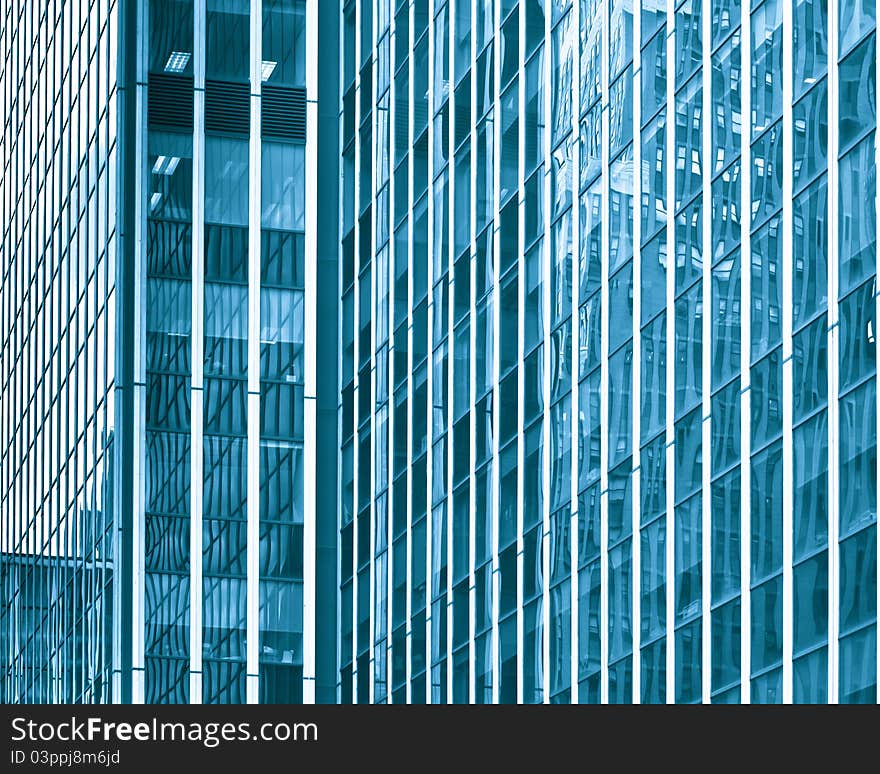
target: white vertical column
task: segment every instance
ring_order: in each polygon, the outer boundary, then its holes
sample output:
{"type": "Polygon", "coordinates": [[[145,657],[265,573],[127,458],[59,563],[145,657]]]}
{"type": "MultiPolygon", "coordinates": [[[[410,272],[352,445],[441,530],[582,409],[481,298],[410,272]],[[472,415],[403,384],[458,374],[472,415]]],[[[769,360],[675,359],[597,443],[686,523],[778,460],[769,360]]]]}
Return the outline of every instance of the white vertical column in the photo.
{"type": "Polygon", "coordinates": [[[318,3],[306,3],[306,99],[305,208],[304,266],[305,270],[304,319],[304,463],[303,602],[303,703],[314,704],[316,685],[316,577],[317,419],[317,368],[316,364],[317,332],[317,281],[318,267],[317,244],[317,214],[316,210],[318,171],[318,3]]]}
{"type": "Polygon", "coordinates": [[[793,699],[793,502],[793,437],[792,433],[794,396],[792,327],[793,323],[793,247],[792,224],[793,174],[793,128],[792,117],[793,79],[793,51],[792,2],[783,2],[782,7],[782,141],[784,158],[789,162],[782,165],[782,211],[781,222],[782,244],[782,262],[781,266],[782,290],[781,328],[782,340],[782,557],[782,703],[791,704],[793,699]]]}
{"type": "MultiPolygon", "coordinates": [[[[364,527],[359,522],[359,448],[360,434],[359,395],[361,390],[359,365],[360,355],[360,307],[361,303],[359,278],[360,270],[360,220],[358,216],[360,197],[360,120],[361,89],[360,70],[361,47],[360,32],[362,3],[355,3],[354,49],[355,61],[355,128],[353,177],[354,175],[353,252],[353,336],[353,425],[352,458],[353,480],[352,511],[352,668],[352,698],[354,703],[363,702],[366,697],[358,696],[358,659],[359,577],[358,573],[359,555],[359,530],[364,527]]],[[[341,21],[343,36],[346,30],[344,17],[341,21]]],[[[344,204],[344,195],[340,201],[344,204]]]]}
{"type": "MultiPolygon", "coordinates": [[[[525,205],[524,190],[525,168],[525,94],[526,90],[524,58],[526,35],[526,14],[522,6],[519,13],[518,39],[521,46],[517,64],[518,102],[517,195],[517,243],[519,247],[517,258],[518,285],[517,290],[517,457],[517,522],[516,529],[519,553],[520,549],[519,541],[523,531],[525,476],[525,377],[523,363],[525,347],[525,290],[526,272],[525,249],[525,205]]],[[[519,592],[520,582],[518,580],[518,607],[522,604],[519,592]]],[[[502,152],[499,147],[499,165],[502,152]]],[[[503,120],[499,115],[499,122],[503,120]]]]}
{"type": "MultiPolygon", "coordinates": [[[[132,501],[115,512],[121,513],[130,506],[132,515],[132,600],[126,600],[114,595],[114,620],[119,620],[122,606],[132,604],[132,656],[131,699],[133,703],[143,703],[145,698],[145,657],[144,653],[145,599],[145,546],[146,464],[146,350],[144,345],[147,323],[147,275],[146,242],[147,201],[149,180],[147,115],[147,84],[146,79],[149,33],[149,4],[145,1],[137,9],[137,82],[128,86],[136,123],[135,165],[137,171],[135,184],[136,210],[134,238],[135,265],[133,298],[135,307],[133,339],[134,349],[132,451],[132,501]]],[[[119,653],[125,637],[121,637],[113,651],[114,665],[118,664],[119,653]]],[[[121,443],[115,443],[118,469],[122,469],[121,443]]],[[[113,697],[118,701],[121,697],[121,685],[115,683],[113,697]]],[[[126,677],[114,669],[114,682],[124,681],[126,677]]],[[[120,198],[114,205],[120,209],[127,205],[120,198]]]]}
{"type": "MultiPolygon", "coordinates": [[[[701,111],[702,217],[702,285],[703,305],[702,328],[702,527],[701,565],[702,575],[702,608],[701,617],[702,639],[701,700],[705,705],[711,702],[711,652],[712,554],[711,550],[712,528],[712,491],[711,486],[712,466],[711,407],[712,370],[712,325],[715,314],[712,291],[711,201],[712,154],[712,109],[711,94],[712,72],[711,60],[712,32],[711,0],[703,0],[702,17],[702,107],[701,111]]],[[[667,256],[675,256],[674,243],[671,243],[667,256]]]]}
{"type": "Polygon", "coordinates": [[[828,638],[828,703],[838,704],[839,651],[839,386],[838,247],[838,184],[838,111],[839,82],[838,77],[838,0],[828,0],[827,14],[828,76],[828,254],[827,263],[828,331],[828,511],[829,625],[828,638]]]}
{"type": "MultiPolygon", "coordinates": [[[[428,50],[428,90],[426,95],[416,94],[415,99],[425,99],[427,119],[427,232],[426,236],[427,254],[427,315],[426,340],[427,362],[426,366],[427,390],[426,425],[427,430],[426,495],[426,617],[431,622],[425,625],[433,628],[431,581],[433,558],[433,480],[434,434],[433,429],[434,391],[433,297],[434,227],[434,142],[438,140],[434,135],[434,80],[437,76],[434,65],[435,41],[434,0],[427,0],[428,10],[427,38],[428,50]]],[[[450,590],[447,600],[447,701],[452,702],[453,668],[452,650],[453,636],[453,618],[452,595],[450,590]]],[[[447,577],[450,585],[453,577],[452,556],[453,520],[451,491],[447,490],[446,504],[447,524],[447,535],[450,542],[447,553],[447,577]]],[[[432,692],[432,639],[426,636],[426,686],[429,696],[432,692]]],[[[452,433],[447,434],[447,451],[452,433]]]]}
{"type": "MultiPolygon", "coordinates": [[[[880,620],[875,620],[875,641],[877,648],[877,659],[875,669],[875,697],[878,704],[880,704],[880,620]]],[[[880,556],[880,518],[877,517],[875,504],[875,532],[877,541],[876,556],[880,556]]],[[[880,186],[875,186],[875,199],[874,203],[875,215],[875,224],[880,213],[880,186]]],[[[875,569],[877,601],[875,609],[880,611],[880,569],[875,569]]],[[[880,143],[877,139],[877,132],[875,127],[875,169],[880,169],[880,143]]],[[[875,398],[875,439],[880,438],[880,411],[877,411],[875,398]]],[[[876,475],[876,482],[875,503],[880,503],[880,468],[876,475]]],[[[875,322],[880,319],[880,296],[875,292],[875,322]]],[[[875,38],[875,51],[877,58],[875,62],[875,74],[880,66],[880,51],[877,47],[875,38]]],[[[877,363],[875,349],[875,381],[880,380],[880,376],[876,373],[877,363]]],[[[879,384],[875,384],[875,397],[878,392],[876,388],[879,384]]],[[[876,341],[876,327],[874,333],[876,341]]],[[[875,28],[875,36],[878,34],[875,28]]]]}
{"type": "Polygon", "coordinates": [[[601,235],[601,289],[600,293],[601,319],[600,419],[601,429],[600,456],[600,658],[601,662],[600,687],[600,701],[604,704],[608,703],[609,685],[608,663],[609,647],[609,606],[608,583],[609,572],[608,551],[608,490],[609,428],[609,275],[610,166],[609,143],[609,22],[610,0],[603,0],[601,8],[601,61],[600,65],[601,99],[601,200],[602,214],[600,223],[601,235]]]}
{"type": "Polygon", "coordinates": [[[751,574],[751,522],[750,505],[751,493],[750,458],[751,448],[750,371],[751,349],[751,259],[750,240],[751,218],[751,161],[750,148],[751,126],[751,65],[750,18],[748,4],[744,2],[741,11],[741,134],[741,247],[740,251],[741,283],[741,415],[741,523],[740,527],[741,571],[741,703],[750,704],[751,642],[750,584],[751,574]]]}
{"type": "MultiPolygon", "coordinates": [[[[408,108],[407,129],[407,268],[407,324],[406,328],[407,344],[407,469],[407,615],[407,638],[409,645],[407,656],[407,701],[416,703],[431,702],[430,678],[426,675],[426,696],[414,696],[412,692],[413,637],[412,628],[413,598],[412,594],[413,540],[412,517],[413,473],[412,461],[413,453],[413,396],[414,392],[413,365],[413,274],[411,270],[413,263],[413,215],[414,149],[413,121],[414,111],[414,6],[410,6],[408,23],[408,57],[407,104],[408,108]]],[[[425,656],[426,670],[430,670],[432,630],[434,625],[426,593],[425,656]]],[[[426,537],[426,545],[431,539],[426,537]]]]}
{"type": "Polygon", "coordinates": [[[205,96],[205,48],[206,12],[205,0],[197,0],[194,10],[195,23],[193,52],[194,78],[193,191],[192,214],[192,337],[191,341],[192,363],[190,531],[190,703],[197,704],[202,702],[202,605],[203,593],[202,562],[203,470],[204,464],[203,431],[204,306],[204,210],[205,154],[204,108],[205,96]]]}
{"type": "MultiPolygon", "coordinates": [[[[580,0],[572,3],[571,17],[572,53],[572,151],[570,175],[572,188],[572,305],[571,368],[571,505],[569,523],[569,546],[559,546],[558,551],[569,551],[570,559],[570,695],[572,704],[578,704],[578,622],[578,566],[579,562],[578,525],[581,517],[578,499],[579,473],[580,406],[579,401],[580,359],[580,266],[582,226],[580,222],[580,117],[581,109],[580,56],[585,55],[580,46],[580,0]]],[[[524,286],[525,274],[521,273],[520,286],[524,286]]],[[[524,288],[519,307],[524,308],[524,288]]],[[[521,30],[520,39],[525,40],[525,33],[521,30]]],[[[521,160],[520,169],[525,166],[521,160]]]]}
{"type": "MultiPolygon", "coordinates": [[[[392,703],[393,671],[393,597],[395,568],[393,518],[395,503],[393,482],[395,477],[394,462],[396,452],[395,433],[395,396],[394,381],[396,373],[393,367],[395,352],[398,343],[394,337],[395,282],[396,272],[395,266],[396,252],[394,233],[396,213],[394,205],[395,197],[395,164],[396,142],[395,131],[396,109],[396,84],[393,75],[396,64],[394,55],[396,43],[396,15],[392,6],[390,14],[389,43],[389,66],[391,74],[389,78],[388,125],[388,148],[389,162],[388,201],[389,235],[387,268],[389,276],[388,281],[389,346],[388,405],[387,421],[388,433],[388,482],[387,486],[388,520],[388,606],[388,632],[389,640],[387,678],[388,692],[388,703],[392,703]]],[[[429,567],[427,575],[429,589],[431,575],[429,567]]],[[[404,640],[404,654],[407,650],[405,635],[404,640]]]]}
{"type": "Polygon", "coordinates": [[[641,703],[641,660],[640,656],[641,612],[641,546],[640,542],[641,484],[640,454],[641,384],[641,201],[642,193],[641,110],[642,63],[641,58],[641,5],[639,0],[632,0],[631,4],[633,23],[633,193],[633,236],[632,371],[632,481],[631,485],[632,499],[631,529],[632,537],[632,613],[631,620],[632,642],[632,700],[635,705],[641,703]]]}
{"type": "Polygon", "coordinates": [[[261,60],[262,0],[252,0],[250,7],[250,118],[248,184],[248,255],[247,418],[246,584],[247,602],[246,629],[246,699],[248,703],[257,703],[259,699],[259,556],[260,552],[259,507],[260,330],[261,230],[261,60]]]}
{"type": "Polygon", "coordinates": [[[376,258],[376,178],[375,149],[377,145],[376,94],[376,70],[375,63],[377,4],[378,0],[367,0],[371,5],[370,73],[370,163],[370,235],[371,253],[369,257],[371,269],[369,290],[370,296],[367,302],[370,306],[370,368],[369,372],[370,390],[369,396],[370,430],[369,523],[369,609],[368,613],[369,627],[369,704],[375,703],[375,668],[376,656],[375,635],[377,627],[376,614],[376,524],[377,520],[376,497],[377,442],[376,399],[376,336],[378,269],[376,258]]]}
{"type": "Polygon", "coordinates": [[[664,160],[666,176],[666,228],[667,256],[674,260],[667,260],[666,287],[666,492],[665,576],[666,634],[666,704],[675,703],[675,460],[674,432],[675,410],[675,232],[674,226],[675,190],[675,25],[674,0],[667,0],[666,11],[666,145],[664,151],[664,160]]]}

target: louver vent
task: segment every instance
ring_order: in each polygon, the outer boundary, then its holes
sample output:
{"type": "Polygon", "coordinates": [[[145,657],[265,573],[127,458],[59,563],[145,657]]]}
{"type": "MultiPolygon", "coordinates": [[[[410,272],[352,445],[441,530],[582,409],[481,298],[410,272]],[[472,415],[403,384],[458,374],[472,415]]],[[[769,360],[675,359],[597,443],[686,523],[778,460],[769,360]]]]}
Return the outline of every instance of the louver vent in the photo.
{"type": "Polygon", "coordinates": [[[209,133],[228,135],[247,136],[249,132],[250,110],[249,87],[247,83],[233,83],[207,80],[205,86],[205,130],[209,133]]]}
{"type": "Polygon", "coordinates": [[[262,135],[269,138],[280,139],[296,143],[306,143],[306,89],[264,84],[262,88],[262,135]]]}
{"type": "Polygon", "coordinates": [[[151,73],[148,80],[148,125],[153,126],[188,131],[193,131],[193,78],[189,76],[151,73]]]}

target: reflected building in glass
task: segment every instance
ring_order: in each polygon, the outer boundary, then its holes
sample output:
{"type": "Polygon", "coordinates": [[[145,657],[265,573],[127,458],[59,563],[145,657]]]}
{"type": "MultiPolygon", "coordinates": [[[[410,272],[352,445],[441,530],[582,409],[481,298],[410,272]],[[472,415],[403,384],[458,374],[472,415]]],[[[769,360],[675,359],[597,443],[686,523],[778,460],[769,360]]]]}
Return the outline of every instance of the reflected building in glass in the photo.
{"type": "Polygon", "coordinates": [[[341,350],[339,699],[344,702],[877,702],[876,117],[876,12],[872,0],[668,0],[381,0],[344,3],[341,85],[341,350]]]}

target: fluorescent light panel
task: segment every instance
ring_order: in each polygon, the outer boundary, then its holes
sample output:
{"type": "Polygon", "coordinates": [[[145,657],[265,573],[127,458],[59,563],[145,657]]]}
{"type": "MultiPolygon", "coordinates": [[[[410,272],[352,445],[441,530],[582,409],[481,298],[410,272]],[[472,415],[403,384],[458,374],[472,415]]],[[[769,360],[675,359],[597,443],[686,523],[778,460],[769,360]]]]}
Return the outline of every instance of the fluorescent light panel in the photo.
{"type": "Polygon", "coordinates": [[[182,73],[186,68],[190,59],[191,54],[188,52],[172,51],[167,60],[164,68],[165,72],[174,73],[182,73]]]}

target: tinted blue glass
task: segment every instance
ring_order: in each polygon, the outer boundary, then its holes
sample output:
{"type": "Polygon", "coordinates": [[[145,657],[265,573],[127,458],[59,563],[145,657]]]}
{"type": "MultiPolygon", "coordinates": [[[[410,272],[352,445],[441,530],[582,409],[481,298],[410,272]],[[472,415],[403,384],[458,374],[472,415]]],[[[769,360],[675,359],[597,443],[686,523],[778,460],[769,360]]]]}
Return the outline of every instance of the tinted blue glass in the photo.
{"type": "Polygon", "coordinates": [[[633,265],[631,261],[609,279],[609,351],[613,351],[627,339],[631,338],[633,329],[633,265]]]}
{"type": "Polygon", "coordinates": [[[642,330],[641,341],[641,435],[643,441],[652,436],[666,425],[666,316],[660,316],[642,330]]]}
{"type": "Polygon", "coordinates": [[[584,487],[599,476],[601,440],[600,391],[600,372],[596,370],[580,383],[578,408],[580,417],[579,424],[580,428],[578,457],[579,463],[579,477],[580,487],[584,487]]]}
{"type": "Polygon", "coordinates": [[[659,518],[641,530],[641,544],[641,638],[644,643],[664,635],[666,624],[666,570],[665,547],[666,519],[659,518]]]}
{"type": "Polygon", "coordinates": [[[751,59],[752,105],[752,128],[753,136],[769,126],[782,113],[782,8],[784,0],[766,0],[751,14],[751,41],[753,54],[751,59]]]}
{"type": "Polygon", "coordinates": [[[632,656],[628,656],[615,664],[609,666],[608,675],[608,701],[612,704],[627,704],[632,702],[632,656]]]}
{"type": "Polygon", "coordinates": [[[782,702],[782,671],[780,667],[751,680],[751,701],[755,704],[773,704],[782,702]]]}
{"type": "Polygon", "coordinates": [[[581,494],[578,499],[578,518],[579,544],[578,559],[581,567],[599,556],[600,546],[600,516],[601,512],[598,482],[581,494]]]}
{"type": "Polygon", "coordinates": [[[865,525],[876,521],[876,391],[875,382],[873,378],[840,400],[840,447],[839,451],[840,501],[840,535],[845,535],[865,525]]]}
{"type": "Polygon", "coordinates": [[[854,49],[839,65],[839,140],[841,149],[845,149],[866,131],[876,126],[876,71],[875,36],[871,35],[854,49]]]}
{"type": "Polygon", "coordinates": [[[609,238],[609,274],[633,256],[633,195],[632,147],[631,145],[611,164],[610,177],[610,215],[609,238]]]}
{"type": "Polygon", "coordinates": [[[702,456],[701,452],[702,438],[702,419],[701,408],[699,407],[675,423],[675,501],[679,502],[701,487],[702,475],[702,456]]]}
{"type": "Polygon", "coordinates": [[[631,459],[627,459],[608,474],[608,541],[612,544],[631,533],[632,527],[631,468],[631,459]]]}
{"type": "Polygon", "coordinates": [[[650,443],[641,449],[640,466],[641,519],[642,525],[665,510],[666,496],[666,447],[665,436],[661,434],[650,443]]]}
{"type": "Polygon", "coordinates": [[[609,465],[615,465],[630,454],[632,430],[631,426],[632,404],[632,346],[631,341],[610,358],[608,370],[609,388],[609,406],[608,410],[609,428],[609,465]]]}
{"type": "Polygon", "coordinates": [[[702,256],[703,224],[702,218],[703,212],[702,199],[698,198],[675,216],[675,290],[676,294],[691,284],[702,273],[703,254],[702,256]]]}
{"type": "Polygon", "coordinates": [[[713,396],[711,406],[711,419],[712,437],[711,441],[712,457],[712,471],[713,475],[725,470],[740,460],[740,442],[741,434],[740,411],[740,386],[738,378],[713,396]]]}
{"type": "Polygon", "coordinates": [[[840,646],[839,703],[857,703],[874,704],[877,699],[877,677],[876,654],[877,645],[876,624],[849,636],[840,638],[840,646]]]}
{"type": "MultiPolygon", "coordinates": [[[[666,46],[665,25],[661,24],[660,31],[648,43],[642,51],[642,74],[641,79],[642,87],[641,104],[642,118],[643,122],[651,116],[666,100],[666,46]]],[[[652,21],[658,18],[662,18],[660,13],[653,14],[643,9],[642,14],[644,20],[646,16],[652,21]]],[[[643,22],[641,33],[644,40],[647,33],[643,22]]],[[[649,29],[653,30],[657,28],[653,23],[649,29]]]]}
{"type": "Polygon", "coordinates": [[[600,563],[597,560],[579,572],[579,595],[578,599],[579,611],[578,619],[579,635],[578,641],[579,645],[578,661],[579,665],[579,679],[582,680],[599,672],[601,664],[600,639],[600,612],[601,608],[600,563]]]}
{"type": "Polygon", "coordinates": [[[824,410],[793,430],[793,496],[794,560],[798,559],[827,544],[828,520],[828,453],[827,416],[824,410]]]}
{"type": "Polygon", "coordinates": [[[840,542],[840,632],[845,633],[876,620],[877,614],[877,597],[873,591],[876,587],[877,565],[876,526],[871,526],[840,542]]]}
{"type": "Polygon", "coordinates": [[[838,231],[839,249],[839,281],[841,294],[847,292],[876,270],[876,214],[872,196],[876,186],[876,176],[874,146],[874,134],[872,132],[839,161],[839,222],[846,225],[838,231]]]}
{"type": "Polygon", "coordinates": [[[827,0],[793,0],[793,14],[794,94],[798,95],[827,70],[827,0]]]}
{"type": "MultiPolygon", "coordinates": [[[[753,637],[751,643],[751,667],[754,674],[781,662],[782,654],[782,577],[778,576],[753,589],[751,593],[751,630],[763,632],[761,637],[753,637]]],[[[772,701],[779,701],[782,697],[777,695],[772,701]]]]}
{"type": "Polygon", "coordinates": [[[646,241],[665,225],[667,217],[667,206],[666,163],[666,112],[664,108],[643,130],[641,134],[642,172],[641,217],[642,241],[646,241]]]}
{"type": "Polygon", "coordinates": [[[687,620],[701,612],[702,584],[702,547],[701,543],[702,529],[702,496],[698,494],[675,509],[675,618],[676,624],[687,620]]]}
{"type": "Polygon", "coordinates": [[[702,639],[702,619],[697,619],[675,631],[676,703],[692,703],[699,702],[701,697],[702,639]]]}
{"type": "Polygon", "coordinates": [[[699,66],[702,60],[702,3],[698,0],[686,0],[675,13],[675,41],[676,57],[675,76],[676,88],[680,87],[699,66]]]}
{"type": "Polygon", "coordinates": [[[675,306],[675,389],[675,414],[685,411],[699,401],[702,391],[702,317],[703,313],[702,294],[702,286],[697,284],[676,301],[675,306]]]}
{"type": "Polygon", "coordinates": [[[632,69],[630,65],[609,87],[609,151],[612,156],[632,141],[633,125],[633,84],[632,69]]]}
{"type": "Polygon", "coordinates": [[[782,555],[782,453],[781,442],[777,441],[765,450],[752,457],[751,482],[751,537],[752,541],[751,556],[751,577],[753,582],[758,582],[781,569],[782,555]]]}
{"type": "Polygon", "coordinates": [[[793,181],[794,189],[798,190],[818,174],[826,169],[827,157],[827,83],[824,79],[793,107],[793,152],[794,170],[793,181]]]}
{"type": "Polygon", "coordinates": [[[777,348],[751,368],[751,436],[752,448],[759,448],[782,432],[782,376],[781,349],[777,348]]]}
{"type": "Polygon", "coordinates": [[[782,176],[784,167],[782,141],[782,122],[777,122],[768,129],[752,144],[751,161],[751,189],[752,226],[756,225],[778,210],[782,203],[782,176]]]}
{"type": "Polygon", "coordinates": [[[711,616],[712,638],[711,648],[712,680],[712,692],[725,690],[731,685],[739,682],[741,674],[741,605],[739,596],[726,604],[713,610],[711,616]]]}
{"type": "Polygon", "coordinates": [[[675,151],[676,159],[675,188],[675,205],[676,211],[701,189],[703,168],[702,149],[702,120],[703,112],[701,79],[694,77],[675,98],[675,151]]]}
{"type": "Polygon", "coordinates": [[[876,5],[874,0],[842,0],[839,6],[839,38],[839,49],[841,53],[845,52],[869,30],[874,26],[876,17],[876,5]]]}
{"type": "Polygon", "coordinates": [[[665,703],[666,689],[666,639],[660,639],[641,649],[641,704],[660,704],[665,703]]]}
{"type": "Polygon", "coordinates": [[[642,276],[642,326],[666,306],[666,268],[668,264],[666,249],[666,231],[664,230],[642,248],[641,266],[642,276]]]}
{"type": "Polygon", "coordinates": [[[740,254],[736,251],[720,261],[712,270],[712,382],[714,388],[723,383],[740,370],[741,356],[741,313],[740,254]]]}
{"type": "Polygon", "coordinates": [[[824,551],[794,567],[793,574],[793,647],[796,654],[812,647],[827,642],[828,628],[828,553],[824,551]]]}
{"type": "MultiPolygon", "coordinates": [[[[717,174],[739,155],[741,150],[742,107],[741,100],[741,66],[740,35],[738,30],[712,57],[712,149],[712,174],[717,174]]],[[[737,18],[739,14],[739,0],[734,0],[737,18]]],[[[731,0],[715,0],[727,4],[731,0]]],[[[713,7],[713,17],[717,11],[713,7]]]]}
{"type": "Polygon", "coordinates": [[[827,703],[828,670],[827,659],[827,649],[823,647],[793,661],[793,703],[827,703]]]}
{"type": "Polygon", "coordinates": [[[630,653],[632,648],[631,629],[631,581],[632,577],[631,556],[631,544],[628,540],[609,551],[608,594],[609,621],[608,626],[608,651],[609,661],[614,661],[630,653]]]}
{"type": "Polygon", "coordinates": [[[840,302],[839,308],[840,328],[839,359],[839,383],[842,391],[876,370],[876,345],[875,341],[876,321],[875,283],[873,280],[864,284],[840,302]]]}
{"type": "Polygon", "coordinates": [[[730,33],[730,31],[739,26],[740,22],[740,0],[712,0],[711,4],[712,22],[712,44],[713,48],[730,33]]]}
{"type": "Polygon", "coordinates": [[[739,593],[741,583],[740,564],[741,550],[740,546],[741,524],[741,485],[740,470],[738,466],[712,484],[712,532],[711,536],[712,576],[711,588],[713,605],[739,593]]]}
{"type": "Polygon", "coordinates": [[[823,176],[812,184],[794,199],[792,211],[793,251],[793,323],[796,327],[827,305],[827,255],[828,243],[827,220],[827,178],[823,176]]]}
{"type": "Polygon", "coordinates": [[[828,373],[827,368],[827,331],[825,315],[822,315],[811,324],[793,336],[793,374],[794,392],[793,417],[795,422],[825,403],[827,399],[828,373]]]}
{"type": "Polygon", "coordinates": [[[775,216],[753,235],[751,242],[751,356],[753,360],[781,341],[781,301],[782,281],[781,274],[782,252],[782,240],[781,217],[775,216]]]}
{"type": "Polygon", "coordinates": [[[713,181],[711,191],[712,229],[712,260],[720,258],[741,244],[741,206],[740,161],[738,158],[713,181]]]}

